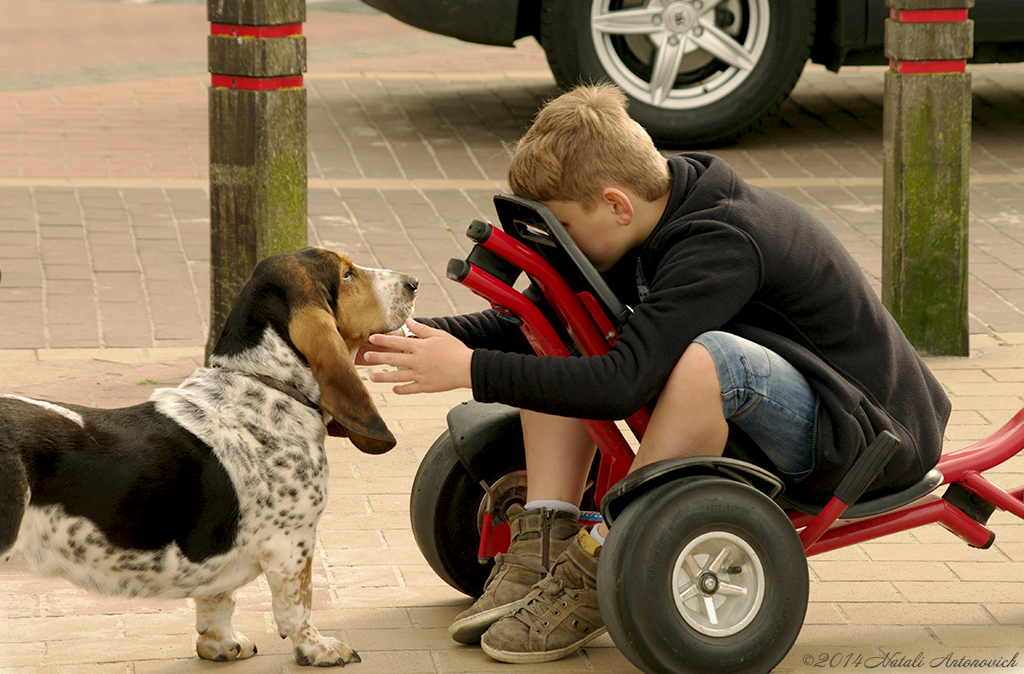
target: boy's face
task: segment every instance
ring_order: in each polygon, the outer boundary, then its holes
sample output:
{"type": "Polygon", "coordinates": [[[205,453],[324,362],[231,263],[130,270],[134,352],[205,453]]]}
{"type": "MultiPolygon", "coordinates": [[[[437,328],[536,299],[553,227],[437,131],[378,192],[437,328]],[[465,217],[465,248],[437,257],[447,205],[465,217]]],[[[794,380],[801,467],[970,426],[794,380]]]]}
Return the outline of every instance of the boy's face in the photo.
{"type": "Polygon", "coordinates": [[[624,257],[635,245],[630,228],[624,225],[622,217],[615,203],[601,199],[595,209],[589,213],[576,201],[546,201],[542,203],[550,209],[562,224],[581,251],[600,273],[607,271],[624,257]]]}

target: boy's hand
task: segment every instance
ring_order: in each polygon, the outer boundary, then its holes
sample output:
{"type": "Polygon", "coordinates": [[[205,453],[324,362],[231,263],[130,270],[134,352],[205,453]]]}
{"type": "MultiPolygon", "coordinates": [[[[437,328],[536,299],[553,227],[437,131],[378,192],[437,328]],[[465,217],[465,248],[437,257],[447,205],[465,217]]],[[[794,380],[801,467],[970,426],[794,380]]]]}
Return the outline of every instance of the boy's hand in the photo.
{"type": "MultiPolygon", "coordinates": [[[[364,366],[372,364],[366,358],[366,354],[374,352],[393,352],[396,350],[370,344],[360,346],[357,351],[354,357],[354,364],[364,366]]],[[[387,333],[381,333],[393,336],[404,336],[403,328],[400,328],[387,333]]]]}
{"type": "Polygon", "coordinates": [[[417,338],[402,337],[392,333],[371,335],[369,339],[373,347],[384,347],[380,350],[364,351],[361,355],[366,364],[385,364],[404,369],[370,373],[370,380],[376,382],[409,382],[394,387],[394,392],[400,394],[443,391],[472,387],[471,372],[472,350],[451,334],[408,319],[405,324],[417,338]]]}

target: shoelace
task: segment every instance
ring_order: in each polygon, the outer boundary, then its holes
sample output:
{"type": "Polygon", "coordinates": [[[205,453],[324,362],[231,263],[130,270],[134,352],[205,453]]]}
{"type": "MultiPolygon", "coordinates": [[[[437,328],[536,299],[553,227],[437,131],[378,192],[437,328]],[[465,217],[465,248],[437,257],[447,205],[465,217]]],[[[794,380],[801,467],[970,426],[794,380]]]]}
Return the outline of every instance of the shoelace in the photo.
{"type": "Polygon", "coordinates": [[[557,617],[561,615],[561,610],[569,608],[567,601],[557,599],[565,593],[574,600],[579,600],[579,595],[573,591],[567,588],[564,580],[549,575],[537,583],[534,587],[534,591],[526,605],[518,610],[514,615],[537,633],[542,632],[538,625],[548,627],[550,622],[543,617],[546,611],[557,617]]]}

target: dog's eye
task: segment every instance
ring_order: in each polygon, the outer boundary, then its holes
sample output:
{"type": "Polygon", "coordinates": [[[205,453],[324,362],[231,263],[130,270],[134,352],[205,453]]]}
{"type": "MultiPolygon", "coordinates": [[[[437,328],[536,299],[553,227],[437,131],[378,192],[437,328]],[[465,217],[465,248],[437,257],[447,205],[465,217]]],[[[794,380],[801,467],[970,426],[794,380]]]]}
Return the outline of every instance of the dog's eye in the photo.
{"type": "Polygon", "coordinates": [[[355,269],[350,267],[346,271],[343,276],[343,281],[351,281],[355,279],[357,275],[355,269]]]}

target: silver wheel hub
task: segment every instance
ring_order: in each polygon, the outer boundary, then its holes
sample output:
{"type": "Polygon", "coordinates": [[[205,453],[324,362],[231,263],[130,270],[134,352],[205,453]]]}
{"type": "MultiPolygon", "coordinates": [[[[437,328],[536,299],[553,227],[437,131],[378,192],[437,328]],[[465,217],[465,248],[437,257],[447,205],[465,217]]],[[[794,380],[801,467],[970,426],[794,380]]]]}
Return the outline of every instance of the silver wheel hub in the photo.
{"type": "Polygon", "coordinates": [[[688,625],[702,634],[715,637],[725,637],[739,632],[754,620],[763,603],[765,587],[764,571],[758,556],[745,540],[729,532],[716,531],[706,533],[690,541],[679,554],[674,565],[672,583],[677,611],[688,625]]]}
{"type": "Polygon", "coordinates": [[[667,29],[672,32],[678,34],[684,34],[690,32],[698,22],[698,15],[696,8],[692,4],[685,2],[677,2],[668,6],[662,14],[662,19],[667,29]]]}

